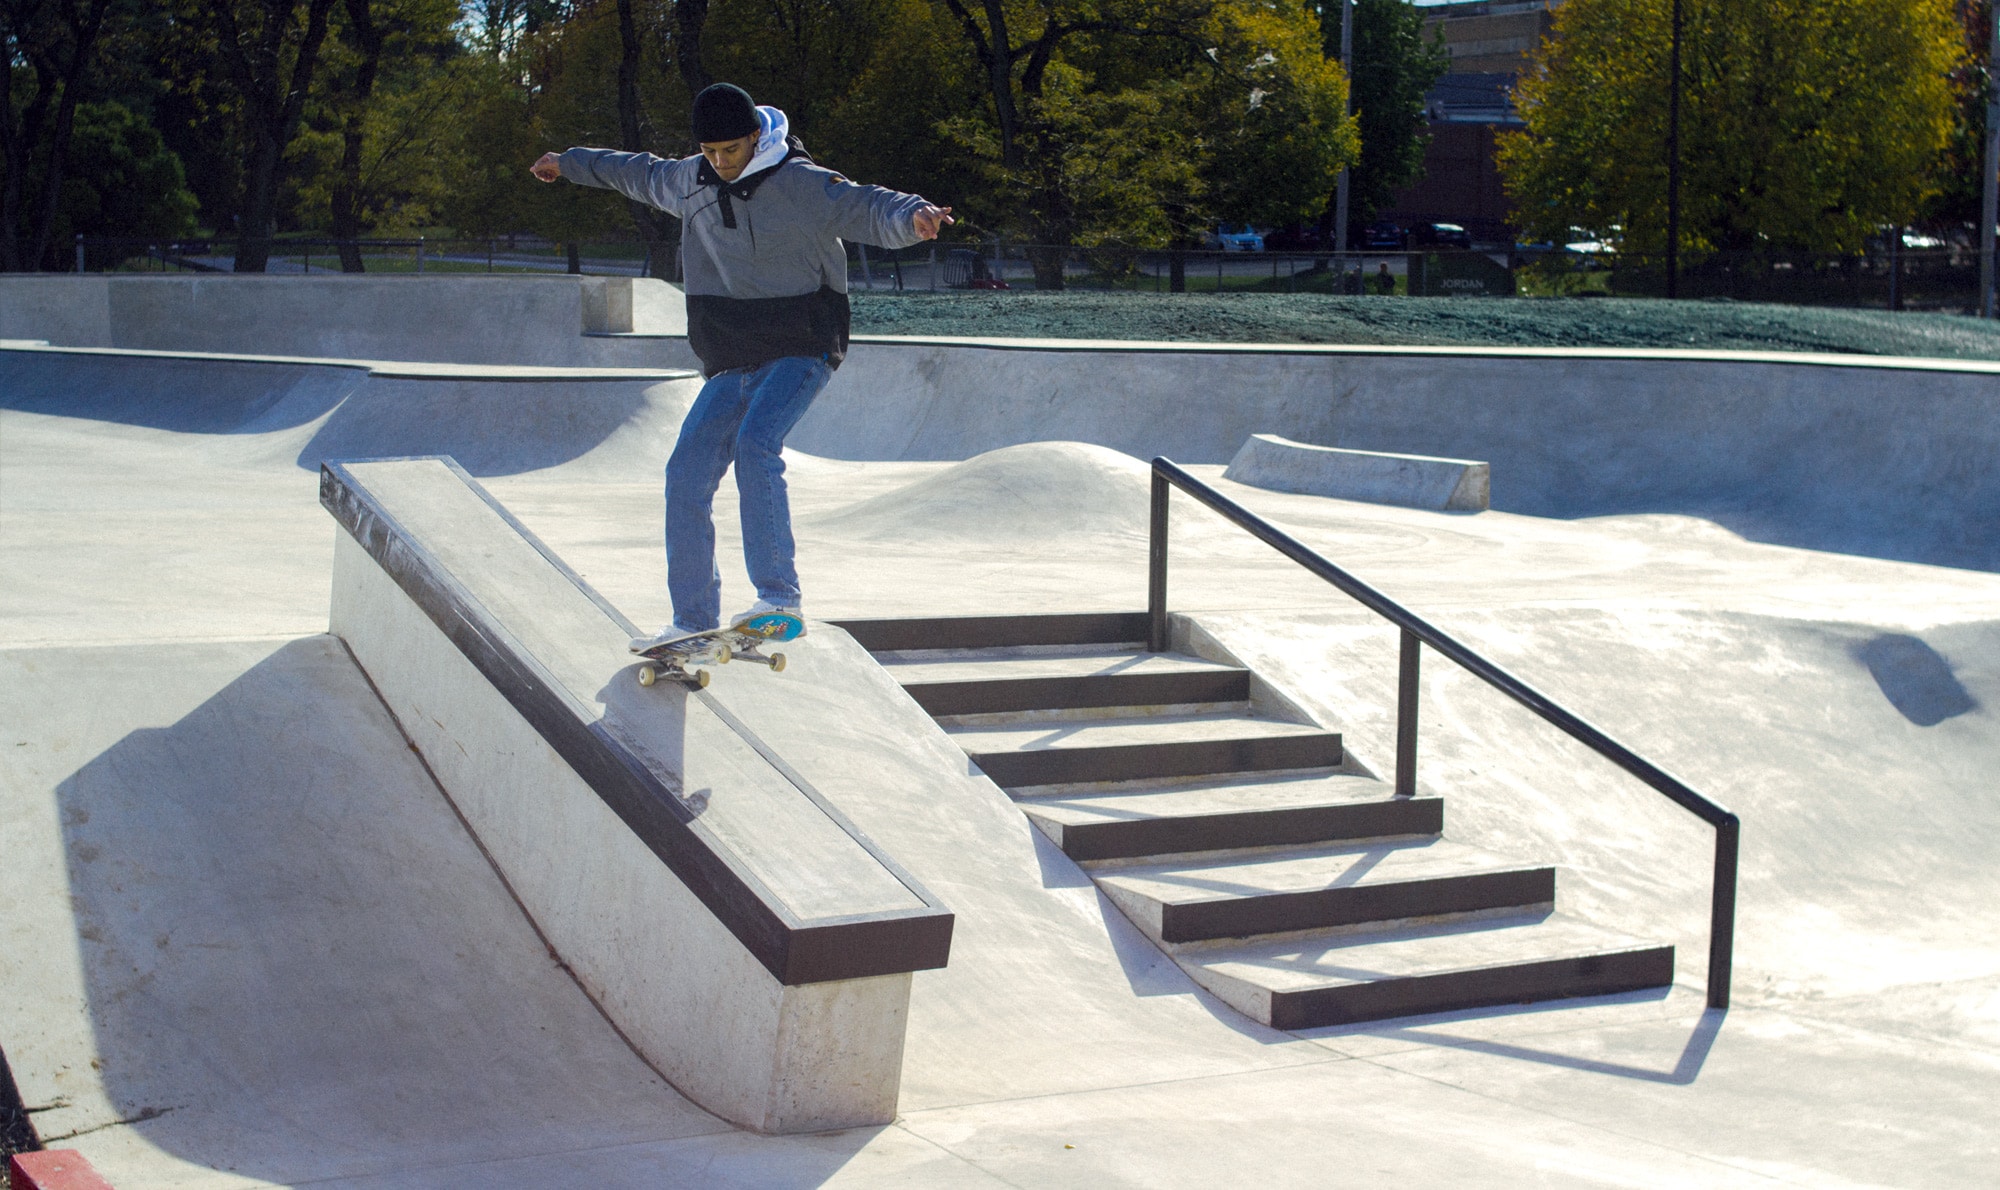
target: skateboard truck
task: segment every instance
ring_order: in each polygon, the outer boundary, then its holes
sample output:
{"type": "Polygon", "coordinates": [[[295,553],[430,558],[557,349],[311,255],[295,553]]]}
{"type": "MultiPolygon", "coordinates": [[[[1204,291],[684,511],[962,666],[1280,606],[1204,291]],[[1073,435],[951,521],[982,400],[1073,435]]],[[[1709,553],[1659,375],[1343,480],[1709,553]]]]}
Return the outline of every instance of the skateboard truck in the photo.
{"type": "Polygon", "coordinates": [[[772,640],[784,641],[795,638],[803,629],[803,623],[789,614],[773,613],[756,617],[743,623],[674,639],[656,647],[660,652],[649,650],[639,655],[644,662],[636,673],[641,686],[649,687],[664,679],[690,688],[701,689],[709,685],[710,675],[706,669],[690,669],[680,660],[668,661],[664,651],[669,646],[696,637],[707,637],[715,642],[711,653],[693,662],[700,665],[704,660],[719,666],[737,658],[765,666],[775,673],[784,671],[787,659],[783,653],[763,654],[758,647],[772,640]]]}

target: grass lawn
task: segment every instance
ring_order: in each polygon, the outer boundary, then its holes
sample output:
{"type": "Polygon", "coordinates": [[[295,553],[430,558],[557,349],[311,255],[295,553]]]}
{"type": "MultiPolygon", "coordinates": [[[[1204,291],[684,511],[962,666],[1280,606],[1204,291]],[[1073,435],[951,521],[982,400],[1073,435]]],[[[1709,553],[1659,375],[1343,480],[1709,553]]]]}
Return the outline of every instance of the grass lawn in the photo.
{"type": "Polygon", "coordinates": [[[1709,301],[1668,301],[1604,297],[1433,298],[1335,296],[1306,293],[1141,293],[1002,291],[898,294],[864,290],[851,294],[856,333],[1321,344],[1578,346],[1770,350],[2000,360],[2000,322],[1943,314],[1709,301]]]}

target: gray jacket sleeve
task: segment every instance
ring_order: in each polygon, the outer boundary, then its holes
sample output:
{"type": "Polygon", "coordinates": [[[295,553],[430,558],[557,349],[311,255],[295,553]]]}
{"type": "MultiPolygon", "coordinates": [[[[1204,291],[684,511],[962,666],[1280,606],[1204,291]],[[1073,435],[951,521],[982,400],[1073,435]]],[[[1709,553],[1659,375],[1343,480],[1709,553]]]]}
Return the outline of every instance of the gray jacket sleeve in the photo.
{"type": "Polygon", "coordinates": [[[826,204],[826,230],[845,240],[889,248],[900,248],[922,242],[915,229],[914,214],[928,202],[924,198],[876,186],[852,183],[837,173],[826,171],[823,181],[826,204]]]}
{"type": "Polygon", "coordinates": [[[571,148],[559,156],[562,177],[579,184],[615,190],[630,198],[680,217],[686,204],[673,175],[677,161],[641,152],[637,153],[591,148],[571,148]]]}

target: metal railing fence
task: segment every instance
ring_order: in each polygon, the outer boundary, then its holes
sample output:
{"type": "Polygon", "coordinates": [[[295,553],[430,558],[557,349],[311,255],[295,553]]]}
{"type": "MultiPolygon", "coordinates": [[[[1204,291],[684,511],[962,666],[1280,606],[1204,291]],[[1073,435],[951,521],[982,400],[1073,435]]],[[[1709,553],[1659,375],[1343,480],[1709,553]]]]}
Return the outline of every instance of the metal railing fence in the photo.
{"type": "MultiPolygon", "coordinates": [[[[1348,296],[1544,296],[1665,298],[1664,257],[1530,248],[1423,248],[1387,251],[1280,250],[1257,252],[1058,246],[987,241],[927,243],[895,250],[849,243],[848,286],[855,291],[963,293],[991,290],[1063,290],[1075,292],[1237,294],[1303,293],[1348,296]]],[[[1979,267],[1974,249],[1951,248],[1849,255],[1722,252],[1683,260],[1677,290],[1683,299],[1723,299],[1811,306],[1975,312],[1979,267]]],[[[480,238],[369,238],[284,237],[268,240],[266,272],[296,275],[361,271],[375,273],[571,273],[678,278],[678,244],[621,239],[569,243],[513,236],[480,238]]],[[[78,236],[72,266],[79,272],[233,271],[240,244],[229,238],[166,240],[78,236]]]]}

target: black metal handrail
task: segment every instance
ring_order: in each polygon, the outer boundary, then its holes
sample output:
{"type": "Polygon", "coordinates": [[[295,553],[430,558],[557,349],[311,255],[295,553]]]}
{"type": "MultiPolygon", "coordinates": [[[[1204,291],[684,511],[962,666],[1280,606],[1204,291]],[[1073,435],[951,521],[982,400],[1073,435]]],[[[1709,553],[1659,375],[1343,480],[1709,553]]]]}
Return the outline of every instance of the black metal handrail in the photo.
{"type": "Polygon", "coordinates": [[[1199,480],[1168,459],[1159,456],[1152,461],[1151,518],[1149,568],[1149,651],[1160,652],[1168,647],[1166,600],[1170,488],[1177,487],[1401,629],[1397,721],[1396,796],[1415,794],[1418,693],[1421,648],[1425,644],[1714,827],[1716,835],[1706,999],[1710,1008],[1727,1008],[1730,994],[1740,823],[1738,817],[1405,608],[1199,480]]]}

